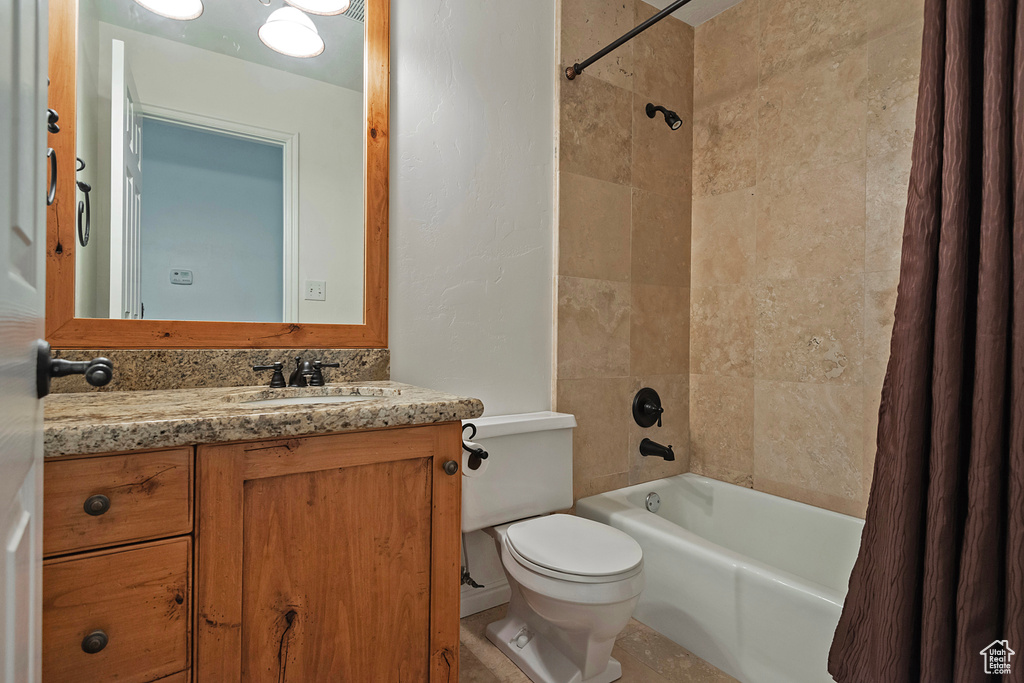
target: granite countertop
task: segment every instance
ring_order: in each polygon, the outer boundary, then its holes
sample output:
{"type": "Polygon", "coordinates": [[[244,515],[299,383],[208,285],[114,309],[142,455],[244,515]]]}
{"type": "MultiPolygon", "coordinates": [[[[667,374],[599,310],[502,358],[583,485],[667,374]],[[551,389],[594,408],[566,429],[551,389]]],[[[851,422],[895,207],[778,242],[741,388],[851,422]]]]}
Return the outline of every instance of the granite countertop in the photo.
{"type": "Polygon", "coordinates": [[[390,381],[331,383],[324,387],[269,389],[262,387],[242,387],[62,394],[49,395],[45,400],[44,449],[45,457],[150,449],[197,444],[286,437],[452,421],[479,417],[483,411],[482,401],[390,381]],[[295,396],[362,395],[368,399],[339,403],[318,403],[266,406],[250,405],[246,401],[295,396]]]}

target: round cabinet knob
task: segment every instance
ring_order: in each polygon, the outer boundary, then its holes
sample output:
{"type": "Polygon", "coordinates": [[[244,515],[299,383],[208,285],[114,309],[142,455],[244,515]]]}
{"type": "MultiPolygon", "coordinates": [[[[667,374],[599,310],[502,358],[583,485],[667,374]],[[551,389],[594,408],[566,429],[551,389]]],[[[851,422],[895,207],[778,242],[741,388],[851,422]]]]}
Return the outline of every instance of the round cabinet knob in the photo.
{"type": "Polygon", "coordinates": [[[84,504],[84,511],[91,516],[100,516],[107,512],[110,508],[110,500],[106,495],[98,494],[89,497],[84,504]]]}
{"type": "Polygon", "coordinates": [[[101,630],[96,630],[87,635],[83,640],[81,646],[83,651],[88,654],[93,654],[98,653],[106,647],[109,641],[107,634],[101,630]]]}
{"type": "Polygon", "coordinates": [[[458,472],[459,466],[457,462],[453,460],[449,460],[444,463],[443,468],[446,474],[450,475],[454,475],[458,472]]]}

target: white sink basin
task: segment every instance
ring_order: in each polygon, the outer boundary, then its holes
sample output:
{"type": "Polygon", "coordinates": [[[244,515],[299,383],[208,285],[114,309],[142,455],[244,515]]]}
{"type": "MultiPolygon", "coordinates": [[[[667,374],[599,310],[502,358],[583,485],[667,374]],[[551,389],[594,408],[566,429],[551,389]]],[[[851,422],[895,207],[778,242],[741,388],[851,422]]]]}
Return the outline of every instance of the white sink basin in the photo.
{"type": "Polygon", "coordinates": [[[371,400],[381,398],[377,396],[348,395],[329,395],[325,396],[298,396],[279,398],[274,398],[241,402],[241,405],[254,406],[279,406],[313,404],[342,403],[371,400]]]}

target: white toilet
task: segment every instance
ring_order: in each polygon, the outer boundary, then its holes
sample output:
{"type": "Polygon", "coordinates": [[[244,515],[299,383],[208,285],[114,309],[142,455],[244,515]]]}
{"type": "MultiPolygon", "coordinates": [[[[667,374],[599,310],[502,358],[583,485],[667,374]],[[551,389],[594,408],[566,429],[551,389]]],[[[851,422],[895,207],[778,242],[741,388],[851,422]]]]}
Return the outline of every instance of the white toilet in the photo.
{"type": "Polygon", "coordinates": [[[546,412],[472,419],[478,431],[474,440],[490,454],[477,471],[470,470],[467,456],[463,458],[463,531],[486,528],[495,540],[511,593],[507,617],[487,626],[487,637],[536,683],[609,683],[621,677],[621,665],[610,656],[616,637],[627,624],[644,586],[642,551],[638,543],[624,532],[591,520],[564,514],[547,514],[572,506],[572,431],[576,420],[570,415],[546,412]]]}

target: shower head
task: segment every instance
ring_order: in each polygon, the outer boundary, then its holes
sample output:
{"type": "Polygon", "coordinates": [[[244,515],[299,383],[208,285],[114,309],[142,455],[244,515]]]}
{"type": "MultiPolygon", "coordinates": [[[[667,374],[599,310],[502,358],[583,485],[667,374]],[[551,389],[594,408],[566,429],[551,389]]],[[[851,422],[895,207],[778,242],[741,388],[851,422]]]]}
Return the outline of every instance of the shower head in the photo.
{"type": "Polygon", "coordinates": [[[666,122],[672,130],[676,130],[680,128],[682,124],[682,121],[678,115],[673,111],[669,110],[662,106],[656,106],[649,102],[646,106],[646,113],[649,118],[654,118],[657,111],[663,112],[666,122]]]}

